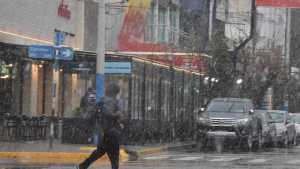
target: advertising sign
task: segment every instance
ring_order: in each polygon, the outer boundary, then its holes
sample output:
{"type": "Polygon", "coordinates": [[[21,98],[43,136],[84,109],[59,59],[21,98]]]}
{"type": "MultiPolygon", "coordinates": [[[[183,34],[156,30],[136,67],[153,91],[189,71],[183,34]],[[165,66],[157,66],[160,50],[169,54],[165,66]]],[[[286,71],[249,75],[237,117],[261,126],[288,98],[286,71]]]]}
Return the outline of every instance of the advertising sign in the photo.
{"type": "Polygon", "coordinates": [[[73,60],[73,57],[74,53],[72,48],[64,47],[61,47],[57,48],[58,52],[58,56],[57,54],[56,59],[61,60],[73,60]]]}
{"type": "Polygon", "coordinates": [[[292,8],[300,8],[300,0],[256,0],[256,5],[259,6],[264,6],[275,7],[292,8]]]}
{"type": "Polygon", "coordinates": [[[131,72],[131,63],[129,62],[105,62],[105,73],[116,74],[130,74],[131,72]]]}

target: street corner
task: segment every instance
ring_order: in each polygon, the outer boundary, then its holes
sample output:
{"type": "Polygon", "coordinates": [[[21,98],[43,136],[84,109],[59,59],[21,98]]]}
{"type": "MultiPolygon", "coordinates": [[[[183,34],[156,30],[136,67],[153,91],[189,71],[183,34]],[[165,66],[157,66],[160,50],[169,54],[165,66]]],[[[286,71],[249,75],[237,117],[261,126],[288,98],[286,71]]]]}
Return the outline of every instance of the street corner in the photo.
{"type": "MultiPolygon", "coordinates": [[[[3,159],[12,160],[19,163],[29,163],[48,164],[78,164],[87,158],[88,158],[91,152],[83,151],[79,151],[81,152],[0,152],[0,159],[3,159]]],[[[96,161],[96,164],[101,164],[103,165],[110,164],[109,159],[107,155],[104,155],[104,156],[96,161]]],[[[128,155],[125,151],[121,149],[120,152],[120,160],[121,162],[125,162],[129,160],[129,156],[128,155]]]]}

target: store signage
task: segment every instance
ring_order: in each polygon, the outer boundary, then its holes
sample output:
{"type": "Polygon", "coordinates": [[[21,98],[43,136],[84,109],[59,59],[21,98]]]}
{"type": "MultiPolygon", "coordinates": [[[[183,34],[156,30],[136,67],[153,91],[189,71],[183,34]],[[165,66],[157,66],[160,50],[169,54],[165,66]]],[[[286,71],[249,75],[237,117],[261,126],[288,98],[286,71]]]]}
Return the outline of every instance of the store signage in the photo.
{"type": "Polygon", "coordinates": [[[293,8],[300,8],[300,0],[256,0],[256,5],[259,6],[263,6],[276,7],[293,8]]]}
{"type": "Polygon", "coordinates": [[[73,60],[74,53],[72,48],[64,47],[60,47],[56,48],[57,52],[56,53],[57,55],[55,56],[57,60],[73,60]]]}
{"type": "Polygon", "coordinates": [[[65,18],[69,20],[70,18],[71,20],[71,12],[68,8],[68,5],[64,3],[64,0],[62,0],[58,8],[58,16],[64,17],[65,18]]]}
{"type": "Polygon", "coordinates": [[[130,74],[131,72],[131,62],[105,62],[105,73],[112,74],[130,74]]]}
{"type": "Polygon", "coordinates": [[[29,46],[28,51],[28,55],[30,58],[37,59],[53,59],[54,53],[54,48],[51,46],[45,46],[35,45],[31,45],[33,46],[29,46]]]}
{"type": "Polygon", "coordinates": [[[37,59],[47,59],[68,60],[73,60],[74,53],[72,48],[64,47],[43,46],[42,46],[40,45],[33,45],[28,47],[28,55],[30,58],[37,59]]]}

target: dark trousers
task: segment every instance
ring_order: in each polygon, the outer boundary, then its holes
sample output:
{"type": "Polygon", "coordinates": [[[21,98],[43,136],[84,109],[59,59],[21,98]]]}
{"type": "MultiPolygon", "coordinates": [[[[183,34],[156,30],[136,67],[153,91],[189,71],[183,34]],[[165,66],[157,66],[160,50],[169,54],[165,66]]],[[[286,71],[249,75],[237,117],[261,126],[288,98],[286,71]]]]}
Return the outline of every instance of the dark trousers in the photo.
{"type": "Polygon", "coordinates": [[[105,133],[103,137],[103,140],[98,143],[97,148],[84,162],[79,165],[80,169],[86,169],[95,161],[101,157],[106,153],[107,153],[111,163],[112,169],[118,169],[119,167],[119,152],[120,150],[119,135],[117,131],[112,131],[105,133]]]}

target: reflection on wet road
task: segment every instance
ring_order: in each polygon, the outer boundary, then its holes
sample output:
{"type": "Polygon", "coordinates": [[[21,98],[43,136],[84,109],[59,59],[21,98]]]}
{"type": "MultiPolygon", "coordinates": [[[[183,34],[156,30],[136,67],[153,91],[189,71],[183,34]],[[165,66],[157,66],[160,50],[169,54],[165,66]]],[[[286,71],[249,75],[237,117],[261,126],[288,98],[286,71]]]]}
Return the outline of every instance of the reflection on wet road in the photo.
{"type": "MultiPolygon", "coordinates": [[[[137,160],[126,162],[121,165],[120,169],[300,169],[300,147],[294,147],[289,149],[270,149],[266,151],[254,152],[241,152],[233,153],[227,152],[220,154],[212,152],[207,153],[191,151],[173,151],[150,155],[141,157],[137,160]]],[[[11,162],[0,161],[0,169],[69,169],[73,169],[77,168],[73,165],[66,165],[62,166],[47,164],[16,164],[11,162]]],[[[100,166],[95,165],[90,168],[92,169],[95,168],[110,169],[110,166],[100,166]]]]}

